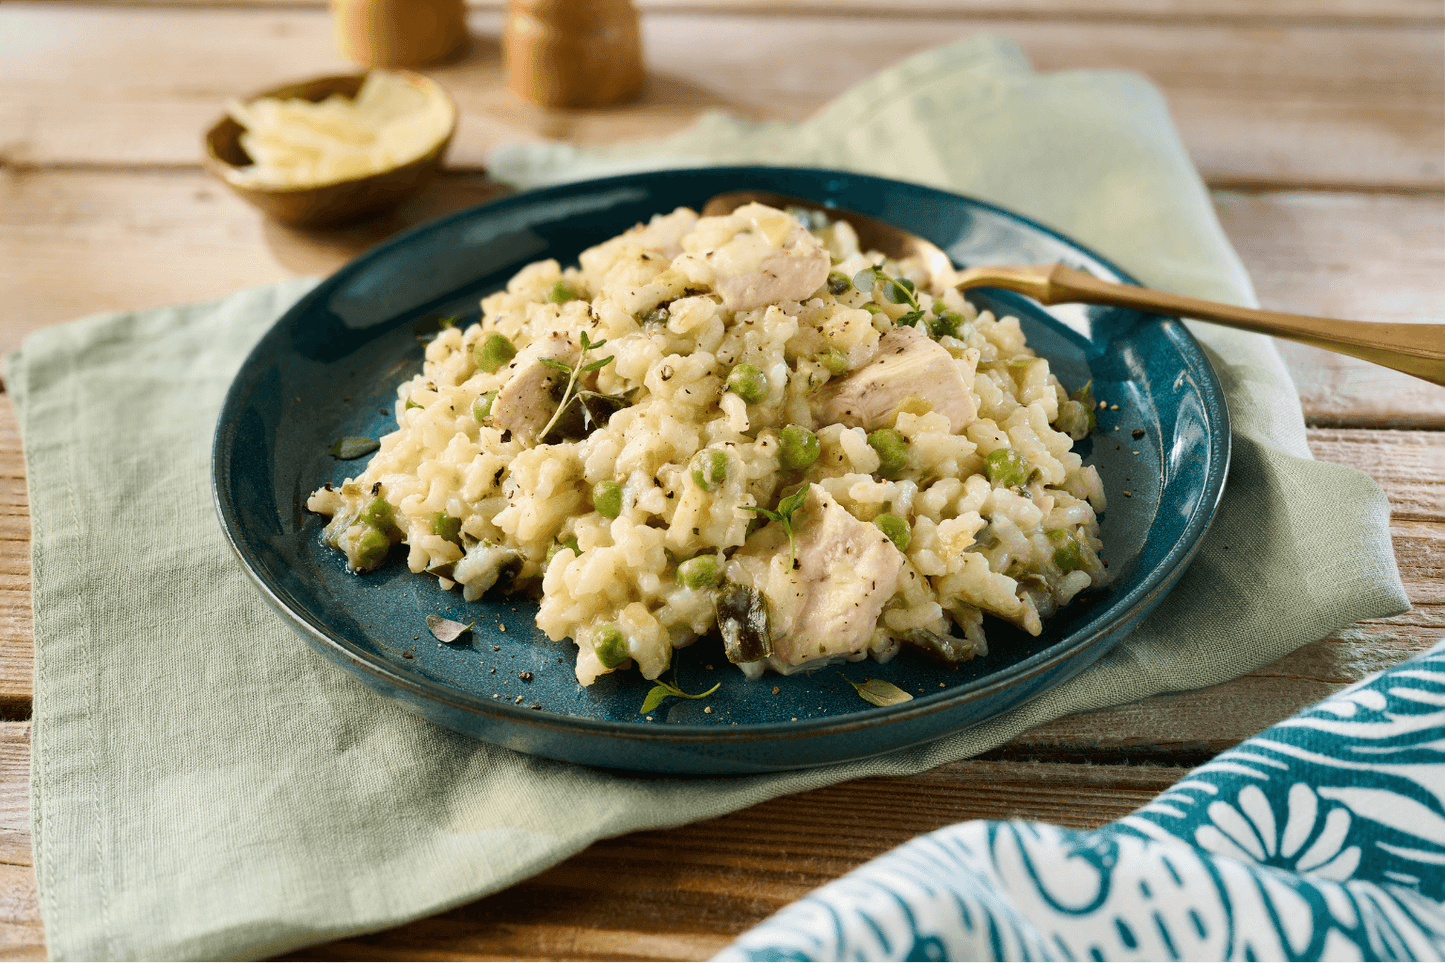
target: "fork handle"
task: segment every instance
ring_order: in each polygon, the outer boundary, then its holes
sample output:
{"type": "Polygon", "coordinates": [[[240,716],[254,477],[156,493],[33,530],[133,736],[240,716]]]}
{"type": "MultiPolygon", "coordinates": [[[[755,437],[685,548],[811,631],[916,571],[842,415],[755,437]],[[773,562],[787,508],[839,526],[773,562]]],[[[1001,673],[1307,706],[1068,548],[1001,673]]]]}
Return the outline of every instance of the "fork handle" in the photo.
{"type": "Polygon", "coordinates": [[[1043,283],[1017,287],[1044,304],[1080,302],[1115,306],[1165,315],[1194,318],[1296,341],[1369,361],[1445,387],[1445,324],[1375,323],[1322,318],[1247,308],[1098,279],[1091,274],[1059,264],[1039,271],[1048,271],[1043,283]]]}

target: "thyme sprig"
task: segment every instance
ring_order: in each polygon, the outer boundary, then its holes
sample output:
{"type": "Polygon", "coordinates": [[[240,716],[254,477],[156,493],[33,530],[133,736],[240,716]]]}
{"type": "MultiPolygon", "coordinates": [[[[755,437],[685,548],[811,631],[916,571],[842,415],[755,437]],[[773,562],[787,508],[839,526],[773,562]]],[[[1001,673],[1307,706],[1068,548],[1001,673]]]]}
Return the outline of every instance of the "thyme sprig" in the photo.
{"type": "Polygon", "coordinates": [[[589,351],[603,346],[607,343],[606,339],[593,343],[586,331],[581,331],[580,336],[581,351],[576,368],[558,359],[545,358],[539,359],[544,365],[568,376],[568,381],[551,418],[537,437],[541,439],[546,437],[568,406],[580,375],[596,371],[613,361],[615,356],[610,355],[604,358],[583,364],[589,351]]]}
{"type": "Polygon", "coordinates": [[[711,694],[720,687],[720,682],[707,690],[698,694],[690,694],[671,684],[658,679],[656,684],[648,693],[639,711],[639,715],[644,715],[654,710],[669,696],[685,698],[694,700],[703,698],[711,694]]]}
{"type": "Polygon", "coordinates": [[[752,511],[771,520],[779,522],[787,533],[790,545],[790,557],[789,570],[796,564],[796,550],[793,518],[806,500],[809,488],[805,486],[794,493],[780,500],[775,511],[758,506],[740,506],[746,510],[752,511]]]}
{"type": "Polygon", "coordinates": [[[925,312],[918,300],[914,283],[906,277],[891,278],[880,266],[876,265],[860,271],[853,277],[853,284],[859,291],[870,292],[876,284],[881,284],[883,296],[890,302],[894,304],[906,305],[911,309],[896,320],[896,324],[913,326],[923,319],[925,312]]]}

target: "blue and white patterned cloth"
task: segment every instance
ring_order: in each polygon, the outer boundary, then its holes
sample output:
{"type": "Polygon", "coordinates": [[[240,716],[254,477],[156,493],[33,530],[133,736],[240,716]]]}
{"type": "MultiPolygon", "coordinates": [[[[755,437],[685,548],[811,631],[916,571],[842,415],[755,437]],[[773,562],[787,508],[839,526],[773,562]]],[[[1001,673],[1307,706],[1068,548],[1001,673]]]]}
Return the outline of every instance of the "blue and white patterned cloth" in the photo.
{"type": "Polygon", "coordinates": [[[1092,833],[1024,822],[968,822],[920,837],[794,903],[732,944],[718,960],[991,960],[995,959],[1192,960],[1445,959],[1445,647],[1444,643],[1409,661],[1353,686],[1212,760],[1143,808],[1092,833]]]}

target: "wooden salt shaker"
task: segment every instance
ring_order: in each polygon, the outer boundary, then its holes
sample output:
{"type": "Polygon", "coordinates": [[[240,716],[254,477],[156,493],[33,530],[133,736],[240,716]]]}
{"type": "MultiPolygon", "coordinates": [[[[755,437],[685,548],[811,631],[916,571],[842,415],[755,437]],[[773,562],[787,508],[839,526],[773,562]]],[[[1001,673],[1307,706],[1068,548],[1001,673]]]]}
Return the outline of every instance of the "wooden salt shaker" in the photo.
{"type": "Polygon", "coordinates": [[[520,97],[545,107],[570,108],[603,107],[633,99],[640,92],[645,74],[642,58],[638,16],[631,0],[510,0],[503,40],[508,87],[520,97]]]}
{"type": "Polygon", "coordinates": [[[337,43],[342,55],[360,64],[373,67],[419,67],[446,61],[460,54],[467,45],[468,37],[462,0],[329,0],[337,43]]]}

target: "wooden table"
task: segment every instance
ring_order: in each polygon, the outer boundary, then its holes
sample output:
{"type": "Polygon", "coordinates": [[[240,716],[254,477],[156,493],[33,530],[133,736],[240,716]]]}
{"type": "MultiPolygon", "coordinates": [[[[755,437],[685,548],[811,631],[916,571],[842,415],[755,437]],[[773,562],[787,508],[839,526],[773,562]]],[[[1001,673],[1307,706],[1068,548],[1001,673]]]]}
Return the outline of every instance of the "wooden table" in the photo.
{"type": "MultiPolygon", "coordinates": [[[[800,119],[866,76],[926,47],[982,30],[1014,37],[1042,71],[1108,67],[1140,71],[1159,85],[1266,307],[1378,321],[1445,321],[1445,14],[1438,0],[639,0],[650,79],[642,101],[610,112],[546,112],[516,100],[501,83],[501,0],[482,0],[468,14],[475,43],[464,61],[431,71],[456,97],[464,114],[448,175],[389,221],[323,235],[275,227],[200,171],[200,134],[230,97],[303,76],[342,71],[322,0],[103,0],[0,5],[0,350],[11,350],[32,330],[97,312],[202,299],[287,277],[328,272],[397,229],[498,194],[482,170],[488,151],[504,142],[546,137],[590,144],[670,133],[710,107],[758,118],[800,119]]],[[[309,949],[297,958],[704,958],[787,902],[912,836],[962,819],[1026,818],[1090,828],[1127,813],[1213,755],[1372,671],[1422,651],[1445,635],[1445,390],[1349,359],[1282,344],[1299,388],[1315,457],[1368,471],[1390,496],[1395,554],[1415,609],[1397,618],[1357,624],[1230,684],[1055,721],[985,756],[909,778],[863,780],[780,800],[702,824],[609,840],[509,891],[389,932],[309,949]]],[[[25,474],[14,413],[6,398],[0,421],[0,954],[43,958],[27,813],[33,645],[25,474]]]]}

